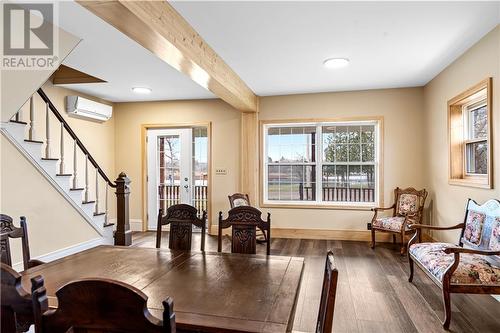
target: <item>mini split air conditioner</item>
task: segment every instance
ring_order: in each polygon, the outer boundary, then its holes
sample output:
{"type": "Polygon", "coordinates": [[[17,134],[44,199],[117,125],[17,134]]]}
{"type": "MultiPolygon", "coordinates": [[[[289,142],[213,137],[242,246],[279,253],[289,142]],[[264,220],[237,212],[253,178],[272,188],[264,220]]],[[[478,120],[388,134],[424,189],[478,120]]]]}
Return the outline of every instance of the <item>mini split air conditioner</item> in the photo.
{"type": "Polygon", "coordinates": [[[110,119],[112,115],[112,106],[93,101],[79,96],[67,96],[66,103],[67,113],[71,116],[90,119],[102,122],[106,121],[110,119]]]}

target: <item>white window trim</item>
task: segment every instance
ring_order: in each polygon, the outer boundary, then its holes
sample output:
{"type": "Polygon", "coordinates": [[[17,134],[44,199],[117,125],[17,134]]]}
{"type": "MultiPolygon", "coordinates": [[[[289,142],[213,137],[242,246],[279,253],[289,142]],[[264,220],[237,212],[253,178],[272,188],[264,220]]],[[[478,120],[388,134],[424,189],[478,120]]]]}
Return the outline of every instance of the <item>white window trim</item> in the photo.
{"type": "MultiPolygon", "coordinates": [[[[344,208],[367,208],[378,207],[381,201],[380,195],[381,167],[381,146],[382,142],[381,137],[381,120],[373,119],[375,120],[330,121],[308,122],[299,122],[267,123],[262,124],[262,143],[263,147],[262,152],[262,203],[266,206],[282,206],[297,207],[295,206],[307,207],[344,208]],[[373,125],[375,128],[375,162],[365,164],[374,166],[375,179],[374,202],[326,201],[322,201],[322,170],[322,166],[327,165],[340,164],[336,163],[327,162],[323,164],[323,153],[322,126],[362,126],[364,125],[373,125]],[[269,128],[286,127],[307,127],[316,126],[316,161],[313,163],[304,163],[301,165],[312,165],[316,166],[316,201],[285,200],[268,200],[268,165],[267,158],[268,154],[267,135],[269,128]]],[[[361,161],[355,165],[364,165],[361,161]]],[[[297,163],[290,163],[290,165],[297,165],[297,163]]],[[[350,165],[348,161],[345,165],[350,165]]],[[[279,166],[284,164],[275,164],[279,166]]]]}

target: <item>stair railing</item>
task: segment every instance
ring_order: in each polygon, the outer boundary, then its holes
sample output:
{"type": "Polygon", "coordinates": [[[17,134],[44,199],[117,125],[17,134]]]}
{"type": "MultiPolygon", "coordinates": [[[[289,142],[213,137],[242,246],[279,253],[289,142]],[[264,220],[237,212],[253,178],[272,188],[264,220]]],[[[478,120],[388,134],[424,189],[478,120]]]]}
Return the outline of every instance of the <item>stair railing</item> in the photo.
{"type": "MultiPolygon", "coordinates": [[[[84,176],[85,182],[84,189],[84,198],[83,203],[92,203],[90,189],[91,185],[89,179],[89,162],[95,170],[95,196],[94,216],[105,215],[105,219],[104,226],[109,226],[108,215],[108,187],[114,188],[117,198],[117,211],[116,230],[114,234],[114,245],[131,245],[131,236],[129,216],[129,210],[130,180],[124,172],[120,173],[115,181],[110,180],[110,179],[91,154],[42,89],[41,88],[36,91],[45,104],[45,141],[36,141],[35,123],[35,109],[34,96],[31,96],[29,103],[29,122],[25,122],[29,127],[27,141],[31,141],[45,143],[45,157],[42,159],[51,160],[59,160],[59,170],[58,175],[67,176],[72,175],[72,189],[79,190],[78,185],[78,149],[85,157],[85,165],[84,176]],[[51,134],[50,112],[55,116],[59,123],[60,129],[60,158],[52,158],[51,146],[52,142],[51,134]],[[71,174],[65,173],[65,146],[64,141],[65,131],[73,140],[73,169],[71,174]],[[99,189],[99,176],[105,183],[104,212],[99,211],[100,204],[99,189]]],[[[14,116],[11,121],[18,122],[22,122],[21,109],[14,116]]]]}

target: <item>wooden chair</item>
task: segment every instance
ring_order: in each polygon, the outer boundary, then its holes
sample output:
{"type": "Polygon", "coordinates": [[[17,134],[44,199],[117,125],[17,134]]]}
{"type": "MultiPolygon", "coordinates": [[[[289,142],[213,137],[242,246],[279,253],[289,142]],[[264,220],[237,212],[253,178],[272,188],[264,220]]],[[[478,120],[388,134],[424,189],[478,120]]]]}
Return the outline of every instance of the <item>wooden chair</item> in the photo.
{"type": "Polygon", "coordinates": [[[156,241],[156,248],[160,248],[161,244],[161,234],[162,226],[170,224],[169,241],[169,248],[173,250],[180,250],[187,251],[191,250],[192,232],[192,227],[193,225],[201,229],[201,251],[204,251],[205,245],[205,240],[207,213],[204,211],[201,219],[196,216],[198,212],[196,208],[185,204],[178,204],[168,207],[165,217],[163,214],[163,210],[159,209],[158,219],[156,241]]]}
{"type": "Polygon", "coordinates": [[[20,217],[20,227],[15,227],[12,218],[9,216],[4,214],[0,214],[0,244],[1,262],[6,264],[12,266],[11,252],[9,238],[21,238],[24,270],[44,263],[42,261],[30,258],[30,254],[26,218],[23,216],[20,217]]]}
{"type": "Polygon", "coordinates": [[[405,244],[405,235],[411,233],[411,231],[408,227],[409,223],[416,224],[420,224],[422,220],[424,205],[428,192],[424,189],[419,191],[411,187],[404,189],[400,189],[399,187],[394,190],[395,203],[391,206],[386,208],[372,208],[374,215],[371,222],[371,236],[372,240],[371,245],[372,249],[375,248],[375,232],[377,231],[389,233],[393,233],[393,243],[396,239],[396,235],[400,235],[401,241],[401,254],[404,254],[406,249],[405,244]],[[392,216],[388,217],[378,217],[379,210],[380,212],[386,210],[392,210],[392,216]]]}
{"type": "Polygon", "coordinates": [[[251,206],[250,201],[248,194],[236,193],[235,193],[227,197],[228,198],[230,203],[230,207],[233,208],[241,206],[251,206]]]}
{"type": "MultiPolygon", "coordinates": [[[[241,206],[251,206],[250,200],[248,194],[239,193],[235,193],[227,197],[229,198],[230,208],[233,208],[241,206]]],[[[256,239],[257,243],[262,244],[266,243],[267,241],[267,235],[259,230],[257,232],[256,239]]]]}
{"type": "MultiPolygon", "coordinates": [[[[31,294],[24,290],[21,283],[21,275],[18,273],[7,264],[1,263],[1,271],[0,275],[1,283],[1,310],[0,331],[8,333],[21,332],[27,332],[30,326],[34,323],[33,306],[31,294]]],[[[40,280],[34,280],[33,287],[40,287],[40,280]]]]}
{"type": "Polygon", "coordinates": [[[330,333],[332,332],[334,308],[338,277],[338,272],[334,262],[333,252],[329,251],[326,257],[325,269],[319,311],[316,329],[316,333],[330,333]]]}
{"type": "Polygon", "coordinates": [[[45,287],[39,287],[32,292],[36,333],[64,333],[69,331],[77,333],[171,333],[176,332],[175,321],[175,315],[173,311],[173,300],[169,297],[163,301],[163,321],[155,317],[147,309],[147,296],[139,290],[134,287],[121,282],[107,279],[83,279],[68,283],[56,291],[58,305],[56,309],[48,310],[48,302],[45,287]]]}
{"type": "Polygon", "coordinates": [[[232,227],[232,236],[231,240],[232,246],[232,253],[256,254],[256,228],[260,229],[263,233],[267,235],[267,255],[270,255],[270,243],[271,239],[270,228],[271,222],[270,213],[267,214],[267,222],[261,219],[262,212],[252,206],[239,206],[231,209],[228,213],[228,218],[224,221],[222,212],[219,213],[218,244],[218,252],[221,252],[222,248],[222,229],[232,227]]]}
{"type": "Polygon", "coordinates": [[[412,282],[414,273],[414,264],[421,268],[432,281],[442,289],[443,302],[445,315],[442,323],[444,328],[448,330],[451,320],[451,293],[484,294],[500,294],[500,201],[492,199],[480,205],[470,198],[467,203],[464,222],[453,226],[434,226],[418,224],[411,224],[410,229],[415,232],[408,244],[408,255],[410,271],[409,282],[412,282]],[[421,243],[421,229],[436,230],[461,230],[457,245],[453,243],[431,242],[421,243]]]}

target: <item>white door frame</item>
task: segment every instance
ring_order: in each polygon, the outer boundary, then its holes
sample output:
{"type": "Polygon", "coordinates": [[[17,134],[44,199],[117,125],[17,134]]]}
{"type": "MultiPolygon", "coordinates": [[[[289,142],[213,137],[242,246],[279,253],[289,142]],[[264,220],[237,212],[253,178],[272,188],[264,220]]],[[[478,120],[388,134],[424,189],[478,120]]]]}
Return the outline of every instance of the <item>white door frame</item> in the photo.
{"type": "Polygon", "coordinates": [[[180,141],[180,196],[180,203],[191,204],[192,198],[192,128],[169,128],[167,129],[147,129],[146,133],[147,163],[147,191],[148,195],[147,206],[148,215],[147,230],[156,230],[157,224],[157,218],[159,209],[158,200],[159,168],[158,154],[157,150],[158,146],[158,137],[165,136],[178,136],[180,141]]]}

